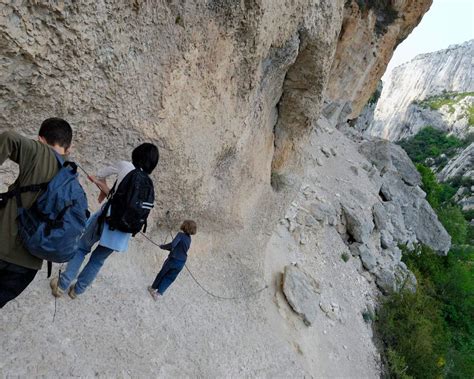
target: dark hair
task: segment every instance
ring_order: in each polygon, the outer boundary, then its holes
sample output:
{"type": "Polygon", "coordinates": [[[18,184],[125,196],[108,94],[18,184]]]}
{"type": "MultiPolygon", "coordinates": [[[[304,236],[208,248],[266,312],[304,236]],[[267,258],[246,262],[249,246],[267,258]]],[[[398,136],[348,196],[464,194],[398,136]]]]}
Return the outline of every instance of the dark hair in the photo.
{"type": "Polygon", "coordinates": [[[140,168],[148,174],[151,174],[157,165],[159,160],[159,152],[158,147],[153,144],[149,143],[143,143],[134,149],[132,153],[132,163],[136,168],[140,168]]]}
{"type": "Polygon", "coordinates": [[[52,146],[57,145],[61,147],[66,149],[70,147],[72,140],[72,129],[68,122],[60,118],[50,118],[43,121],[40,128],[38,135],[46,140],[47,144],[52,146]]]}
{"type": "Polygon", "coordinates": [[[196,234],[197,230],[197,226],[195,222],[191,220],[184,220],[180,228],[183,232],[187,234],[192,235],[196,234]]]}

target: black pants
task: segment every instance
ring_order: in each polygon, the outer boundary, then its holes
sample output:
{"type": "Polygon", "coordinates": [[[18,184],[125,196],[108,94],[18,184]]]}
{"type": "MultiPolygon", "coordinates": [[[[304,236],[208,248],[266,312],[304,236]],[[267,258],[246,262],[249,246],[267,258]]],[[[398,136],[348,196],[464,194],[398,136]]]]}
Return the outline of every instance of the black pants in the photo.
{"type": "Polygon", "coordinates": [[[27,268],[10,263],[0,260],[0,308],[1,308],[10,301],[14,299],[21,294],[32,281],[37,273],[37,270],[27,268]]]}

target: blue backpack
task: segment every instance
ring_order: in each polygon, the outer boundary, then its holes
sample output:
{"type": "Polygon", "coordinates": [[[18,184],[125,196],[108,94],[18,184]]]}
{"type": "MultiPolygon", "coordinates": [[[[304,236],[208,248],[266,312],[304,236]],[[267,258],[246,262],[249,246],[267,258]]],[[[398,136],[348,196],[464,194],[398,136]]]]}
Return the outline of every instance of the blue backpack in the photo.
{"type": "MultiPolygon", "coordinates": [[[[74,257],[80,239],[85,229],[86,222],[89,215],[86,195],[78,180],[77,167],[75,163],[64,160],[55,152],[60,168],[58,172],[49,183],[21,187],[13,190],[3,196],[7,198],[16,197],[18,212],[17,222],[19,235],[24,246],[32,255],[50,262],[62,263],[68,261],[74,257]],[[45,190],[29,209],[23,208],[20,194],[24,192],[35,192],[45,190]]],[[[52,265],[48,264],[48,277],[52,265]]]]}

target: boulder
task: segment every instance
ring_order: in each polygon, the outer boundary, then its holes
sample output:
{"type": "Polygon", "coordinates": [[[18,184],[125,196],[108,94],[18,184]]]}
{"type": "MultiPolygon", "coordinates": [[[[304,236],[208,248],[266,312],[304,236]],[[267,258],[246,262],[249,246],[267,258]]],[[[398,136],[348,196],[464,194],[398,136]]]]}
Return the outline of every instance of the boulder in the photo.
{"type": "Polygon", "coordinates": [[[337,214],[335,208],[331,204],[325,203],[312,203],[309,207],[310,212],[313,217],[317,220],[324,223],[328,223],[330,225],[336,225],[337,221],[337,214]]]}
{"type": "Polygon", "coordinates": [[[298,266],[289,265],[285,267],[283,278],[283,292],[290,306],[297,314],[301,316],[305,324],[309,326],[313,324],[316,318],[319,305],[319,284],[307,274],[301,270],[298,266]]]}
{"type": "Polygon", "coordinates": [[[394,246],[395,245],[394,240],[391,234],[388,230],[381,230],[380,235],[381,244],[382,248],[389,248],[394,246]]]}
{"type": "Polygon", "coordinates": [[[416,291],[417,282],[416,278],[412,272],[407,269],[406,265],[402,262],[401,262],[394,266],[380,267],[375,273],[376,279],[376,283],[381,290],[384,294],[388,294],[405,290],[412,292],[416,291]]]}
{"type": "Polygon", "coordinates": [[[370,249],[365,245],[360,245],[358,248],[359,255],[362,263],[365,268],[369,271],[373,270],[377,263],[376,257],[374,255],[370,249]]]}
{"type": "Polygon", "coordinates": [[[418,220],[416,230],[416,236],[419,241],[436,251],[446,255],[451,246],[451,238],[450,236],[439,221],[436,214],[427,201],[423,199],[418,210],[418,220]]]}
{"type": "MultiPolygon", "coordinates": [[[[384,198],[389,201],[383,203],[387,214],[391,213],[394,217],[387,217],[392,220],[394,240],[401,243],[411,243],[414,235],[418,241],[445,255],[451,246],[451,238],[439,221],[436,214],[425,198],[424,192],[418,187],[409,186],[402,182],[395,173],[388,173],[383,176],[381,191],[384,198]],[[384,205],[388,203],[392,205],[384,205]]],[[[383,215],[378,208],[377,222],[382,225],[383,223],[380,219],[383,215]]]]}
{"type": "Polygon", "coordinates": [[[403,149],[399,146],[388,141],[380,140],[374,140],[362,143],[359,150],[367,159],[377,167],[379,171],[383,173],[389,171],[397,172],[400,178],[407,184],[411,186],[416,186],[421,185],[421,176],[411,160],[403,149]]]}
{"type": "Polygon", "coordinates": [[[354,240],[360,243],[364,243],[368,242],[371,233],[374,228],[374,224],[372,220],[372,217],[368,217],[362,210],[358,211],[352,208],[347,205],[342,206],[343,211],[346,221],[347,232],[354,238],[354,240]]]}

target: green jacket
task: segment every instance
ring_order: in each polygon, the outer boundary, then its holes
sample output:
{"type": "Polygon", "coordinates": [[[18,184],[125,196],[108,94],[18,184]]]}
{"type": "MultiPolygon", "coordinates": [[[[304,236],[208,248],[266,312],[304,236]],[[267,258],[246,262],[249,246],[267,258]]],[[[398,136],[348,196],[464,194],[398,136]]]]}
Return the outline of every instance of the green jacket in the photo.
{"type": "MultiPolygon", "coordinates": [[[[14,184],[9,187],[9,190],[16,186],[22,186],[49,182],[59,170],[59,166],[52,148],[45,144],[22,136],[15,132],[8,131],[0,134],[0,165],[9,159],[15,162],[19,165],[19,175],[14,184]]],[[[17,213],[17,205],[15,199],[10,199],[4,208],[0,208],[0,260],[15,264],[27,268],[39,270],[42,266],[42,260],[33,256],[23,247],[18,235],[16,219],[17,213]]],[[[23,206],[27,208],[31,206],[40,194],[39,192],[28,192],[21,195],[23,206]]]]}

